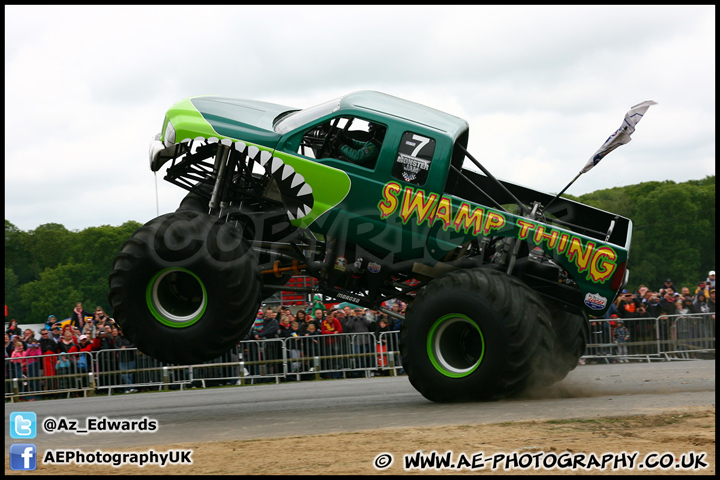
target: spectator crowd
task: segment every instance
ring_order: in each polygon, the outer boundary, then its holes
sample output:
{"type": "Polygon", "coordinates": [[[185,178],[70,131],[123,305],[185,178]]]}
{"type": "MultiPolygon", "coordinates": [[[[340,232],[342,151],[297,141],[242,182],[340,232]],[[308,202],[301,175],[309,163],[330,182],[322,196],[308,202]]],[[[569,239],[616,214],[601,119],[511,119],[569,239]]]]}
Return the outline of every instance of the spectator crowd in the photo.
{"type": "MultiPolygon", "coordinates": [[[[642,319],[656,319],[666,320],[672,317],[676,319],[695,314],[707,314],[712,321],[714,333],[715,314],[715,271],[711,270],[704,281],[699,281],[695,287],[676,286],[671,278],[667,278],[655,291],[642,283],[635,292],[622,291],[603,318],[590,318],[590,327],[589,344],[602,344],[611,343],[616,344],[616,352],[620,357],[616,360],[603,359],[606,362],[627,363],[627,348],[624,344],[630,341],[646,343],[639,348],[638,353],[649,353],[648,344],[652,341],[656,327],[654,323],[642,319]]],[[[680,337],[701,336],[710,336],[709,323],[695,324],[675,321],[672,326],[673,332],[665,332],[667,337],[676,340],[680,337]]],[[[590,354],[606,354],[611,352],[603,348],[595,348],[590,354]]]]}
{"type": "MultiPolygon", "coordinates": [[[[41,362],[44,377],[57,377],[57,386],[61,388],[67,385],[66,375],[88,372],[90,360],[86,353],[108,350],[113,351],[104,368],[122,371],[135,369],[134,355],[124,355],[121,350],[135,347],[123,335],[120,326],[98,306],[93,312],[85,311],[81,303],[77,303],[68,321],[59,322],[55,315],[50,314],[37,339],[32,329],[20,330],[16,320],[11,320],[5,335],[6,378],[22,379],[29,391],[37,390],[41,362]]],[[[714,326],[715,300],[715,271],[710,271],[706,279],[693,288],[684,286],[679,288],[669,278],[655,290],[641,284],[635,292],[623,290],[603,318],[590,318],[589,344],[612,343],[616,345],[619,363],[627,363],[627,342],[647,340],[652,335],[650,322],[627,322],[628,319],[651,319],[690,314],[710,314],[714,326]]],[[[321,342],[321,336],[342,333],[374,334],[376,343],[382,341],[381,333],[399,330],[407,305],[399,300],[390,300],[384,305],[398,315],[389,315],[385,312],[344,304],[334,308],[327,308],[316,295],[314,301],[293,309],[289,307],[267,307],[259,311],[251,329],[243,340],[263,340],[294,337],[311,337],[314,344],[322,345],[325,354],[338,354],[341,347],[332,337],[321,342]]],[[[365,335],[353,345],[355,355],[370,353],[372,346],[365,335]]],[[[132,372],[121,375],[126,393],[134,393],[132,372]]],[[[266,347],[265,353],[270,359],[280,352],[272,352],[272,347],[266,347]]],[[[300,355],[292,348],[291,365],[300,355]]],[[[336,374],[326,374],[331,378],[336,374]]]]}
{"type": "MultiPolygon", "coordinates": [[[[43,376],[58,377],[52,384],[57,388],[66,388],[69,384],[68,376],[87,373],[90,366],[90,359],[87,353],[103,350],[125,349],[134,347],[130,341],[124,337],[118,324],[104,312],[103,308],[98,306],[93,313],[83,309],[82,303],[77,302],[69,321],[60,322],[55,315],[49,315],[44,327],[39,330],[39,339],[31,328],[20,330],[15,319],[11,320],[5,335],[6,378],[20,379],[23,387],[27,386],[29,391],[38,391],[38,380],[32,379],[39,376],[41,361],[43,376]]],[[[119,366],[121,370],[134,369],[132,355],[123,355],[119,352],[114,355],[112,364],[119,366]]],[[[131,384],[133,379],[129,375],[123,375],[124,384],[131,384]]],[[[127,394],[138,390],[127,387],[127,394]]],[[[34,396],[28,396],[26,400],[33,401],[34,396]]]]}
{"type": "MultiPolygon", "coordinates": [[[[5,335],[6,378],[15,378],[21,382],[20,390],[30,392],[39,390],[39,377],[55,377],[50,385],[46,384],[46,389],[66,388],[69,384],[68,378],[87,373],[92,368],[91,359],[86,353],[110,350],[111,357],[103,357],[100,370],[134,370],[135,357],[118,350],[135,347],[122,333],[121,327],[98,306],[94,312],[86,311],[81,303],[77,303],[69,319],[60,322],[55,315],[50,315],[39,333],[39,340],[32,328],[20,329],[16,320],[11,320],[5,335]]],[[[400,330],[400,318],[390,319],[387,313],[345,305],[341,308],[327,308],[316,295],[315,301],[300,307],[295,307],[295,314],[290,307],[267,307],[260,310],[252,327],[244,340],[261,340],[277,338],[315,336],[342,333],[370,333],[379,338],[381,332],[400,330]]],[[[322,342],[323,354],[338,354],[341,346],[328,339],[322,342]],[[335,346],[332,350],[325,349],[329,345],[335,346]]],[[[406,304],[397,300],[387,302],[388,308],[404,317],[406,304]]],[[[356,345],[356,353],[369,353],[370,343],[356,345]]],[[[133,383],[133,373],[122,374],[122,383],[128,385],[133,383]]],[[[280,352],[273,352],[269,345],[266,349],[268,359],[277,356],[280,352]]],[[[129,386],[124,391],[129,394],[138,391],[129,386]]],[[[32,394],[23,398],[34,402],[32,394]]]]}

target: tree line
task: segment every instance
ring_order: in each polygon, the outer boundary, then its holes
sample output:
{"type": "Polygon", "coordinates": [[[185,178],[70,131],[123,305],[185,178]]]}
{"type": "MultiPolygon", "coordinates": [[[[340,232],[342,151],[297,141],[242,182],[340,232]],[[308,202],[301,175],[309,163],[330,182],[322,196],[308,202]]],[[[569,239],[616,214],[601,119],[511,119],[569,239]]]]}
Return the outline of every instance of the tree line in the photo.
{"type": "MultiPolygon", "coordinates": [[[[114,258],[124,243],[142,224],[131,220],[117,227],[106,225],[71,232],[59,223],[44,224],[31,231],[23,231],[5,219],[5,303],[8,307],[8,317],[17,319],[19,323],[43,323],[51,313],[61,319],[69,317],[76,302],[81,301],[88,310],[100,305],[112,315],[107,297],[109,276],[114,258]]],[[[677,183],[673,181],[645,182],[629,186],[600,190],[577,197],[570,195],[565,197],[632,219],[634,227],[629,262],[630,276],[628,288],[635,290],[640,283],[657,290],[666,278],[672,278],[675,285],[692,287],[706,278],[708,271],[715,269],[715,175],[699,180],[677,183]]]]}
{"type": "Polygon", "coordinates": [[[44,323],[49,315],[53,314],[60,320],[70,317],[76,302],[81,301],[88,311],[102,305],[106,312],[112,312],[107,298],[108,288],[108,277],[111,271],[113,258],[119,252],[122,245],[142,223],[129,221],[117,227],[107,225],[86,228],[80,231],[70,231],[58,223],[43,224],[31,231],[22,231],[6,219],[5,224],[5,303],[8,309],[8,318],[18,319],[18,323],[44,323]]]}

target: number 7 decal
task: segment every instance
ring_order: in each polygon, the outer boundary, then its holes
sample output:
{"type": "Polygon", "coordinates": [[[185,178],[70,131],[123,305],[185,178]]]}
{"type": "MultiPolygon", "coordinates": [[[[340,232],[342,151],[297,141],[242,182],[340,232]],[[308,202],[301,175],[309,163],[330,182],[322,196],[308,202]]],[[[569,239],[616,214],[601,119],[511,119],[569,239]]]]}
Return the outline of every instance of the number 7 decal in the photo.
{"type": "Polygon", "coordinates": [[[430,140],[431,139],[414,134],[413,133],[412,138],[412,139],[418,141],[419,143],[416,147],[411,154],[412,157],[417,157],[422,148],[430,142],[430,140]]]}

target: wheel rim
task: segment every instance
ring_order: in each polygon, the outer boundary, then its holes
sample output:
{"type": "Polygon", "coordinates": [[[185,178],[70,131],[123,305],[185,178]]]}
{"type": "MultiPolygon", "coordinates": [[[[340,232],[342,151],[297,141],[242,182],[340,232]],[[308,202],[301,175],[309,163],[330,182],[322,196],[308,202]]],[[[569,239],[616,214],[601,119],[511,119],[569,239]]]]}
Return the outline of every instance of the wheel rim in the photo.
{"type": "Polygon", "coordinates": [[[427,339],[427,350],[428,356],[436,370],[446,376],[453,378],[461,378],[472,374],[482,362],[485,351],[484,337],[478,325],[467,316],[460,314],[448,314],[437,320],[430,329],[427,339]]]}
{"type": "Polygon", "coordinates": [[[207,306],[207,293],[204,285],[198,276],[184,268],[170,268],[158,272],[151,280],[148,285],[146,295],[147,304],[153,316],[162,324],[176,328],[184,328],[196,323],[203,315],[207,306]]]}

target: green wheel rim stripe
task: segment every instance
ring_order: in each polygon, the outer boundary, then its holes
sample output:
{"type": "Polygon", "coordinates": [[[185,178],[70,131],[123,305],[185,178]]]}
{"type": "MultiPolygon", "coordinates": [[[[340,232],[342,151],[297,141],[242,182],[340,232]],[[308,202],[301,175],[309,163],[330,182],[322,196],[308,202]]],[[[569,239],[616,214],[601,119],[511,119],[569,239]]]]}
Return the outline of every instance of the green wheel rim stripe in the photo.
{"type": "Polygon", "coordinates": [[[174,328],[185,328],[194,324],[203,316],[207,306],[207,292],[203,283],[197,275],[190,271],[184,268],[175,267],[161,270],[149,281],[146,291],[146,302],[151,314],[156,320],[164,325],[174,328]],[[192,276],[197,281],[201,288],[203,297],[202,299],[201,308],[197,309],[188,319],[184,321],[172,320],[159,311],[153,299],[155,290],[159,279],[167,274],[179,271],[192,276]]]}
{"type": "Polygon", "coordinates": [[[437,371],[446,376],[452,378],[462,378],[472,374],[483,361],[485,350],[485,342],[483,334],[478,325],[467,316],[462,314],[451,313],[444,316],[435,321],[428,333],[426,346],[428,357],[437,371]],[[444,357],[440,344],[440,340],[446,329],[453,324],[460,322],[466,325],[472,325],[477,331],[479,335],[481,344],[481,353],[475,362],[468,368],[453,368],[444,357]]]}

